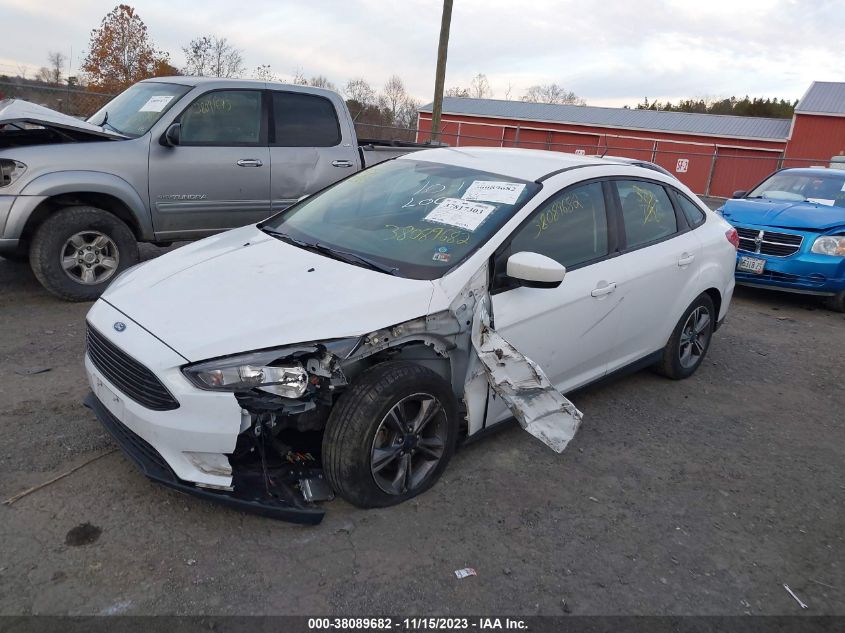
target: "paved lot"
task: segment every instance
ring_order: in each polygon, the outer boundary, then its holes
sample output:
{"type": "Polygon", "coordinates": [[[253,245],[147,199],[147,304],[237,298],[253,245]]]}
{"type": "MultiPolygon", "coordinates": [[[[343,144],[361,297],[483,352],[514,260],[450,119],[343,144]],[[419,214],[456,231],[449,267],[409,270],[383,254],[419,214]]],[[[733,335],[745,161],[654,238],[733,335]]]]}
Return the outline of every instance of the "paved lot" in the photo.
{"type": "MultiPolygon", "coordinates": [[[[446,613],[599,614],[796,614],[801,610],[781,586],[786,582],[810,607],[809,614],[845,614],[845,477],[844,381],[845,316],[826,311],[811,299],[740,289],[726,325],[716,336],[705,366],[689,381],[671,382],[645,371],[571,395],[586,416],[582,429],[566,451],[558,456],[514,425],[459,452],[437,487],[413,502],[386,510],[360,511],[340,501],[331,502],[322,526],[306,528],[244,515],[163,489],[146,481],[118,451],[0,511],[0,614],[194,613],[307,614],[446,613]],[[479,576],[457,581],[454,569],[475,566],[479,576]]],[[[87,391],[82,366],[85,305],[54,301],[39,287],[27,267],[0,261],[0,499],[45,481],[114,446],[80,401],[87,391]],[[20,375],[43,367],[49,372],[20,375]]]]}

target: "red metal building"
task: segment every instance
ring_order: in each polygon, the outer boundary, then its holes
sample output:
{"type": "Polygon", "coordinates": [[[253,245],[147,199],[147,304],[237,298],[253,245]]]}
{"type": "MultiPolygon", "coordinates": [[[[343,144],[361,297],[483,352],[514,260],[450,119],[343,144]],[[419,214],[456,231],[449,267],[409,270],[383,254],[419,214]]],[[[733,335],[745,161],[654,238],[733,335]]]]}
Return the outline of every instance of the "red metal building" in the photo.
{"type": "MultiPolygon", "coordinates": [[[[827,165],[831,157],[845,152],[845,83],[814,82],[797,106],[793,120],[566,105],[530,103],[487,99],[444,98],[441,140],[453,146],[486,146],[535,148],[591,155],[595,154],[639,158],[655,162],[674,173],[695,192],[703,195],[728,196],[735,190],[748,188],[779,167],[827,165]]],[[[428,139],[431,128],[431,108],[430,104],[420,108],[418,141],[428,139]]]]}

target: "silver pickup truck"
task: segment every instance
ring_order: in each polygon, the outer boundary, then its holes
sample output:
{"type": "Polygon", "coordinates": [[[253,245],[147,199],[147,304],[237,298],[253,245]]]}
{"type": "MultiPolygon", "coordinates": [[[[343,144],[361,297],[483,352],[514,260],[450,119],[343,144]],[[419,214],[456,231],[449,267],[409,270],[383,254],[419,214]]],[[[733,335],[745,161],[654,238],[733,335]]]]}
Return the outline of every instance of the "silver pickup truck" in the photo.
{"type": "Polygon", "coordinates": [[[326,89],[254,81],[188,77],[168,77],[142,81],[125,90],[85,122],[21,100],[0,101],[0,256],[29,262],[37,278],[49,292],[67,301],[96,299],[115,275],[138,261],[138,241],[165,245],[176,240],[190,240],[258,221],[367,166],[422,147],[409,143],[361,142],[357,139],[352,118],[341,95],[326,89]]]}

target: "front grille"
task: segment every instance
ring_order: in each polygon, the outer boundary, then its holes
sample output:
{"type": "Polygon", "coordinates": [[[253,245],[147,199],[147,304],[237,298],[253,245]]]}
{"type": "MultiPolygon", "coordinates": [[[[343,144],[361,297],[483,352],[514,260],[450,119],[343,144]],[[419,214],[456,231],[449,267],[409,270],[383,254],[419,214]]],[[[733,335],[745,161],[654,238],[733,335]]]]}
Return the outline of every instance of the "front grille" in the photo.
{"type": "Polygon", "coordinates": [[[88,324],[87,331],[87,349],[88,355],[95,367],[124,394],[136,402],[149,409],[160,411],[177,409],[179,404],[166,388],[151,371],[108,340],[88,324]]]}
{"type": "Polygon", "coordinates": [[[771,231],[762,231],[762,235],[759,229],[736,227],[740,240],[740,250],[757,254],[763,254],[778,257],[786,257],[794,254],[799,251],[803,240],[803,236],[796,234],[783,233],[771,231]],[[758,240],[762,236],[762,241],[758,245],[758,240]]]}

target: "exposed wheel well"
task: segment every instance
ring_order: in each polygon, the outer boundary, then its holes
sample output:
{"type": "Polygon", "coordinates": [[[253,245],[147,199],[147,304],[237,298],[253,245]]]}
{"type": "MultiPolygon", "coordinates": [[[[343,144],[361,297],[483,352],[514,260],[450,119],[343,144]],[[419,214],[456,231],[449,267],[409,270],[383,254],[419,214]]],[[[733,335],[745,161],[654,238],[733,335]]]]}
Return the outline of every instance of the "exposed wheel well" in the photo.
{"type": "Polygon", "coordinates": [[[720,312],[722,300],[721,293],[715,288],[710,288],[705,291],[711,299],[714,305],[715,311],[715,319],[717,322],[720,312]]]}
{"type": "Polygon", "coordinates": [[[136,219],[130,210],[120,199],[107,194],[91,192],[76,192],[56,195],[45,200],[33,211],[26,223],[20,238],[22,243],[28,243],[39,226],[51,215],[59,209],[70,206],[91,206],[108,211],[126,223],[137,239],[141,238],[141,231],[136,219]]]}

